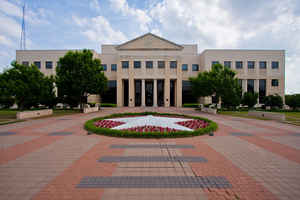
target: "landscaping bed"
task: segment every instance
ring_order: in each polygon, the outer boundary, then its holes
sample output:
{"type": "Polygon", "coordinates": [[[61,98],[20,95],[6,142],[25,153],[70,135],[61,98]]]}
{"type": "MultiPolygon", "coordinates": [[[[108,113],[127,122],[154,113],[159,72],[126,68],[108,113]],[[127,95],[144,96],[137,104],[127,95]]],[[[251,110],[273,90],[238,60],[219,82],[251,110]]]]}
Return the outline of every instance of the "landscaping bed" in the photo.
{"type": "Polygon", "coordinates": [[[163,113],[149,112],[143,112],[141,113],[129,113],[115,114],[90,120],[85,123],[85,129],[92,133],[110,136],[121,137],[132,137],[153,138],[176,137],[185,137],[202,135],[211,132],[215,131],[217,128],[217,124],[214,122],[205,118],[176,114],[163,113]]]}

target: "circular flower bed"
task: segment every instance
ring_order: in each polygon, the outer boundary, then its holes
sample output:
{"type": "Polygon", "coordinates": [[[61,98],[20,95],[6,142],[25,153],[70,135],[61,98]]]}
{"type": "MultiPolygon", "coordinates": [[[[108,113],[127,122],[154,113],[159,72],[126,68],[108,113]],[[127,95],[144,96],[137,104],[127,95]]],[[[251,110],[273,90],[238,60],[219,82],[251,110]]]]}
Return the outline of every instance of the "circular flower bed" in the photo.
{"type": "Polygon", "coordinates": [[[202,135],[209,132],[217,130],[217,124],[214,122],[205,118],[184,115],[164,113],[146,112],[142,113],[129,113],[115,114],[103,117],[90,120],[85,123],[85,129],[92,133],[107,135],[111,136],[128,137],[149,137],[153,138],[170,137],[182,137],[202,135]]]}

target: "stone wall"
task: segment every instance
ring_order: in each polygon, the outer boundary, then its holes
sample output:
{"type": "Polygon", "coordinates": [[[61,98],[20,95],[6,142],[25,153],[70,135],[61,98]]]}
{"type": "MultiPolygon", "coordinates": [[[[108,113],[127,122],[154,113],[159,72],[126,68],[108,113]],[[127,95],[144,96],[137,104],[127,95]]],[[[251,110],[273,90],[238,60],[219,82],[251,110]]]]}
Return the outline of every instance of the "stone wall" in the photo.
{"type": "Polygon", "coordinates": [[[51,115],[53,114],[53,110],[51,109],[45,109],[43,110],[27,111],[19,112],[16,114],[16,118],[19,119],[23,119],[34,118],[38,117],[51,115]]]}
{"type": "Polygon", "coordinates": [[[99,111],[99,107],[97,106],[95,107],[86,107],[83,109],[83,113],[88,113],[95,112],[99,111]]]}

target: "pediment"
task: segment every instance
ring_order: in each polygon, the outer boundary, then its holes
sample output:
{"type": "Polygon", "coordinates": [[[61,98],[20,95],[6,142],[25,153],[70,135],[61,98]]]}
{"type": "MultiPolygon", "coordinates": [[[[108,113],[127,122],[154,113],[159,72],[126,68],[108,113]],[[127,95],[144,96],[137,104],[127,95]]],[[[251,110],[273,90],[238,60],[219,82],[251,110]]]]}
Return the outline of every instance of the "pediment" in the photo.
{"type": "Polygon", "coordinates": [[[124,43],[116,47],[117,50],[182,50],[183,48],[183,46],[179,45],[160,37],[155,35],[151,33],[148,33],[139,37],[124,43]]]}

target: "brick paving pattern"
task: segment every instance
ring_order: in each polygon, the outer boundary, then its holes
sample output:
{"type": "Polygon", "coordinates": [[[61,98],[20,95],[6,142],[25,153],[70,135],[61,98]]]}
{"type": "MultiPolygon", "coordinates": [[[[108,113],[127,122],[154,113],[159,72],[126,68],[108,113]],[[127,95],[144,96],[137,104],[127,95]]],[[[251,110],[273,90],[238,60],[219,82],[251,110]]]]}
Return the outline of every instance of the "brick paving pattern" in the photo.
{"type": "Polygon", "coordinates": [[[131,199],[135,200],[166,199],[237,200],[275,200],[300,199],[300,148],[299,127],[268,120],[268,121],[217,115],[204,114],[189,108],[158,108],[105,108],[96,113],[86,114],[76,114],[67,116],[30,120],[13,124],[0,126],[0,177],[0,199],[7,200],[15,199],[52,200],[70,199],[74,200],[85,199],[93,200],[106,199],[131,199]],[[213,137],[207,135],[189,138],[167,139],[137,139],[117,138],[95,135],[88,135],[83,128],[84,122],[89,119],[122,112],[144,112],[142,111],[176,113],[206,117],[218,123],[219,128],[213,137]],[[89,186],[87,188],[77,186],[89,186]],[[11,132],[16,134],[6,134],[11,132]]]}

